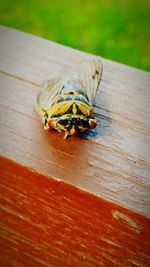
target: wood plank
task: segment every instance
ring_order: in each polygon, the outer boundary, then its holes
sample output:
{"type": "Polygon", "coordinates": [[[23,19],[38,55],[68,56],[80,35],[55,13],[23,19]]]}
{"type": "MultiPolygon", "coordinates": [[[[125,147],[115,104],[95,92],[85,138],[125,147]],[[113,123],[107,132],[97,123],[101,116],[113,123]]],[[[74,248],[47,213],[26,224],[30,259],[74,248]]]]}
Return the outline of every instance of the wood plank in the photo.
{"type": "Polygon", "coordinates": [[[1,199],[1,220],[2,224],[0,233],[2,262],[1,266],[37,266],[74,267],[78,266],[82,267],[119,266],[125,267],[150,266],[150,259],[149,255],[150,247],[150,230],[149,219],[110,202],[100,197],[96,197],[88,193],[66,184],[62,181],[56,181],[24,167],[2,157],[1,162],[1,174],[0,189],[3,197],[1,199]]]}
{"type": "Polygon", "coordinates": [[[149,206],[150,201],[149,196],[150,153],[149,144],[149,106],[150,96],[149,89],[150,77],[148,73],[104,60],[104,68],[102,80],[98,93],[95,105],[95,110],[98,127],[83,138],[74,137],[67,140],[62,140],[62,136],[55,132],[44,132],[40,121],[33,109],[34,100],[41,84],[47,79],[51,77],[51,73],[60,69],[66,64],[67,67],[75,68],[81,57],[88,56],[82,53],[21,32],[3,27],[1,29],[2,44],[1,51],[1,114],[6,114],[1,119],[1,144],[2,154],[28,166],[35,168],[39,171],[45,174],[71,183],[99,196],[103,196],[148,216],[150,211],[149,206]],[[24,145],[25,141],[28,145],[24,145]]]}
{"type": "Polygon", "coordinates": [[[0,27],[0,113],[0,168],[1,172],[0,187],[0,219],[1,223],[0,234],[0,260],[1,266],[50,266],[55,267],[98,266],[143,266],[148,267],[150,263],[150,179],[150,127],[149,123],[150,105],[150,77],[149,73],[103,59],[104,70],[94,107],[95,115],[98,124],[97,128],[80,137],[75,136],[63,141],[62,134],[55,131],[44,131],[42,124],[34,109],[34,100],[43,82],[51,77],[62,68],[76,70],[80,59],[93,56],[88,54],[50,42],[46,40],[5,27],[0,27]]]}

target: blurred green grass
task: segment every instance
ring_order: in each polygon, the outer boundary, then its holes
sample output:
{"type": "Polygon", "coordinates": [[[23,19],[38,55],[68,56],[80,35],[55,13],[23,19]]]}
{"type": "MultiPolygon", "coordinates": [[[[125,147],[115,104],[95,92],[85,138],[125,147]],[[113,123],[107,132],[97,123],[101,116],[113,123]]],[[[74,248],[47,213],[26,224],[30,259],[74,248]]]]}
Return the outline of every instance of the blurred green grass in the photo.
{"type": "Polygon", "coordinates": [[[47,39],[81,50],[105,57],[106,58],[126,64],[149,71],[150,69],[150,56],[149,52],[150,38],[150,32],[149,28],[150,24],[150,5],[148,0],[139,1],[135,0],[109,0],[105,1],[99,0],[75,0],[77,1],[69,0],[54,0],[12,0],[14,1],[4,0],[0,2],[0,23],[4,25],[19,29],[26,32],[38,35],[47,39]]]}

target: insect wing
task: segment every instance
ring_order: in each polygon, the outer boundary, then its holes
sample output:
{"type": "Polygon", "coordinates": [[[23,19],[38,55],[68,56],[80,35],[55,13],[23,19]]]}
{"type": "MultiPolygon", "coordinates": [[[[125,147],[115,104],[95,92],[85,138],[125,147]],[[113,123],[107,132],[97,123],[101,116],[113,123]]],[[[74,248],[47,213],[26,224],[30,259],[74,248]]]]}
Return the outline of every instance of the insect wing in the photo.
{"type": "Polygon", "coordinates": [[[50,80],[43,84],[42,89],[39,93],[36,98],[35,107],[36,112],[42,117],[45,113],[48,109],[49,110],[54,101],[56,96],[61,92],[63,86],[67,79],[67,77],[66,75],[64,79],[64,77],[62,73],[55,77],[54,77],[50,80]]]}
{"type": "Polygon", "coordinates": [[[84,92],[88,99],[91,105],[92,105],[95,99],[96,94],[100,81],[102,73],[102,63],[100,59],[96,58],[92,59],[86,60],[84,60],[80,63],[78,75],[80,83],[81,83],[84,90],[84,92]]]}

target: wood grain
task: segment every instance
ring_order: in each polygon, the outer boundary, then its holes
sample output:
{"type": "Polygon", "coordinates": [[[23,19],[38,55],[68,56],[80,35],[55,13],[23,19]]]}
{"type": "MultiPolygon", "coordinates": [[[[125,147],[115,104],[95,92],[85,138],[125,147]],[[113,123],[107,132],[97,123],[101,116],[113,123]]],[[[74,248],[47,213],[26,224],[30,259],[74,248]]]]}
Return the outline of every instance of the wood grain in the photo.
{"type": "Polygon", "coordinates": [[[3,266],[132,266],[149,266],[149,247],[150,183],[150,138],[150,115],[150,77],[149,73],[103,59],[103,74],[94,107],[95,115],[98,124],[97,128],[80,137],[73,137],[63,140],[60,133],[53,131],[44,131],[42,124],[34,109],[34,100],[42,83],[49,79],[56,73],[63,69],[77,70],[79,61],[83,58],[92,56],[37,37],[1,26],[0,31],[0,113],[0,146],[1,162],[2,230],[1,248],[3,261],[3,266]],[[67,207],[65,196],[69,194],[67,202],[67,207]],[[99,239],[104,230],[104,235],[99,239]],[[60,262],[57,260],[60,255],[60,262]]]}
{"type": "Polygon", "coordinates": [[[105,266],[149,266],[150,262],[149,252],[150,250],[150,230],[149,219],[110,202],[100,197],[99,198],[78,189],[61,181],[57,181],[32,171],[5,158],[1,158],[1,187],[2,192],[1,207],[1,217],[2,225],[0,233],[1,235],[1,242],[2,266],[65,266],[84,266],[94,267],[105,266]],[[12,259],[10,265],[10,258],[12,259]]]}

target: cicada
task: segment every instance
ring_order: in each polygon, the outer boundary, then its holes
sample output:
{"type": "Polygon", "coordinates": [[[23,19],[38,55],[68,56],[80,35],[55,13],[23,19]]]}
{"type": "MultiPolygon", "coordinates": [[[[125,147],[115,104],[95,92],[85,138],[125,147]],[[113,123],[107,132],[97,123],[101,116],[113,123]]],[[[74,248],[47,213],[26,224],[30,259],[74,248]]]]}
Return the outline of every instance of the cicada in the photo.
{"type": "Polygon", "coordinates": [[[64,140],[69,136],[78,134],[78,133],[87,131],[96,127],[96,120],[94,119],[93,104],[102,74],[102,61],[98,58],[93,58],[86,60],[82,60],[79,65],[77,73],[71,73],[61,74],[47,82],[43,86],[43,90],[37,95],[36,102],[36,109],[37,113],[41,116],[43,123],[45,129],[54,129],[60,132],[64,132],[64,140]]]}

